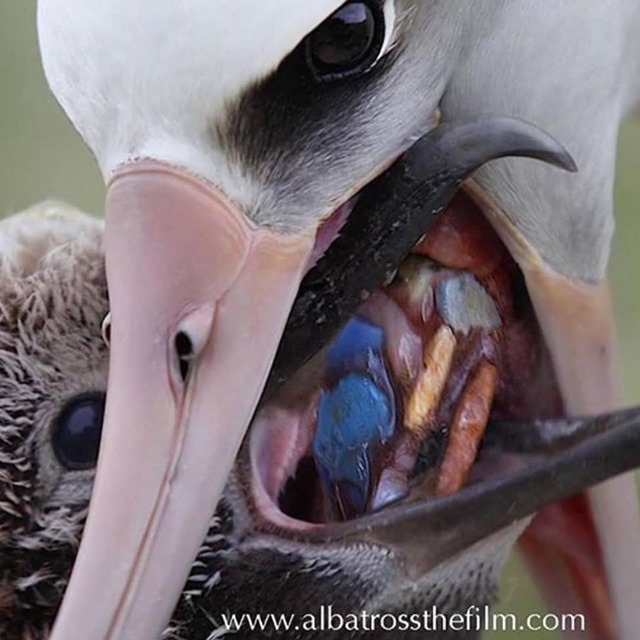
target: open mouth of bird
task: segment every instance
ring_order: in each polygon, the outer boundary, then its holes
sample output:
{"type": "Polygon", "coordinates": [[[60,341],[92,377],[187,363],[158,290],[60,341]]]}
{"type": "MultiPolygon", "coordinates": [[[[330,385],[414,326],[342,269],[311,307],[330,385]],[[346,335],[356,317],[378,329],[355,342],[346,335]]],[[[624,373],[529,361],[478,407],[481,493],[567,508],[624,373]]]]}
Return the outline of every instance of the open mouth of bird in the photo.
{"type": "Polygon", "coordinates": [[[248,443],[251,461],[250,502],[259,521],[282,530],[310,531],[334,523],[360,519],[389,506],[453,495],[465,487],[505,472],[494,456],[485,461],[481,444],[493,421],[520,421],[561,416],[563,409],[550,356],[535,315],[521,271],[475,201],[463,188],[386,284],[368,297],[335,339],[287,381],[256,415],[248,443]]]}

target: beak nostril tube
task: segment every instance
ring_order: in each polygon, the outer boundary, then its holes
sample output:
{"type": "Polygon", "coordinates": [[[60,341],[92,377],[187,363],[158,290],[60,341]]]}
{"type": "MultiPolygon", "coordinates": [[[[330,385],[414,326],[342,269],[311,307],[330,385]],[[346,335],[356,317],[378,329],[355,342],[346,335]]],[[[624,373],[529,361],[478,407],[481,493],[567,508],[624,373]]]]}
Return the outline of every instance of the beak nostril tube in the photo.
{"type": "Polygon", "coordinates": [[[173,340],[173,354],[175,358],[175,367],[182,385],[186,385],[195,362],[204,349],[211,335],[215,310],[213,305],[207,304],[188,314],[179,324],[173,340]]]}
{"type": "Polygon", "coordinates": [[[186,385],[195,354],[193,344],[188,334],[181,331],[176,335],[175,342],[175,350],[177,358],[177,363],[182,383],[186,385]]]}

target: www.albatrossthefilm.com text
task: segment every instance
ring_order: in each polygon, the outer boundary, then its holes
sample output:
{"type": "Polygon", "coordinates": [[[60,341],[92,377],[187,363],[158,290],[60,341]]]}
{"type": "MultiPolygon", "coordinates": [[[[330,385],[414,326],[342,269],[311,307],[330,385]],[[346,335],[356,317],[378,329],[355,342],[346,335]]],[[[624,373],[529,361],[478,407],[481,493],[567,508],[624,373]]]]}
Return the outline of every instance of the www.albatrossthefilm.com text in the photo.
{"type": "Polygon", "coordinates": [[[559,631],[583,632],[587,629],[584,615],[567,613],[562,615],[534,613],[522,617],[512,613],[499,613],[491,611],[490,607],[471,606],[463,613],[442,613],[435,607],[420,613],[370,613],[365,611],[345,614],[335,612],[332,605],[323,605],[315,613],[293,614],[234,614],[228,613],[221,616],[222,627],[231,632],[245,630],[280,633],[290,631],[314,632],[335,631],[384,631],[405,633],[420,632],[472,631],[489,632],[559,631]]]}

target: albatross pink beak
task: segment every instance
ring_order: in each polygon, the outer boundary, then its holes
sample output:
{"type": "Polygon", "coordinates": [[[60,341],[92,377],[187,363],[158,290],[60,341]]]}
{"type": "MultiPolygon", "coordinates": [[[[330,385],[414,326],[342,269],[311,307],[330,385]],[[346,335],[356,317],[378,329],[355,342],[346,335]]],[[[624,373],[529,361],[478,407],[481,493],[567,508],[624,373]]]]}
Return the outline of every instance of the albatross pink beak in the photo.
{"type": "Polygon", "coordinates": [[[207,528],[239,446],[258,401],[313,244],[313,234],[285,236],[254,227],[230,201],[215,189],[171,167],[144,161],[127,167],[116,175],[108,191],[106,233],[107,270],[112,308],[111,360],[104,431],[96,481],[86,529],[70,583],[53,632],[53,640],[156,640],[166,625],[207,528]]]}

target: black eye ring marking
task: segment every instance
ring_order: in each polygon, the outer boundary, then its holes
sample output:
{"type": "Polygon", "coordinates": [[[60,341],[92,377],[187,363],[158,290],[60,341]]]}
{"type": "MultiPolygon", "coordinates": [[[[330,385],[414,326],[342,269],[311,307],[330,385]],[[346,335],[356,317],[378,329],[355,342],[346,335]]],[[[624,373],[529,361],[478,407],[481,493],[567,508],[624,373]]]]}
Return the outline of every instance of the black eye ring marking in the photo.
{"type": "Polygon", "coordinates": [[[87,470],[95,467],[98,457],[105,405],[105,392],[89,392],[74,397],[66,403],[56,418],[54,425],[52,437],[52,444],[54,452],[60,463],[69,470],[87,470]]]}
{"type": "Polygon", "coordinates": [[[305,46],[307,64],[316,80],[320,82],[330,82],[344,80],[360,76],[369,71],[378,58],[384,44],[386,31],[386,23],[383,3],[379,0],[349,0],[306,37],[305,46]]]}

